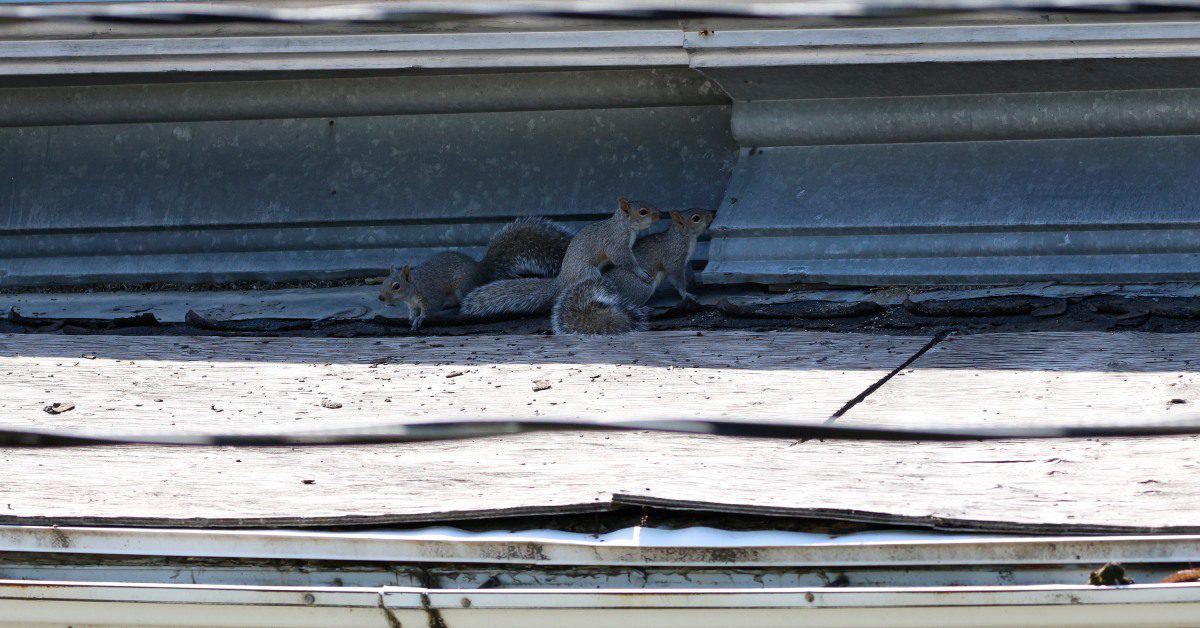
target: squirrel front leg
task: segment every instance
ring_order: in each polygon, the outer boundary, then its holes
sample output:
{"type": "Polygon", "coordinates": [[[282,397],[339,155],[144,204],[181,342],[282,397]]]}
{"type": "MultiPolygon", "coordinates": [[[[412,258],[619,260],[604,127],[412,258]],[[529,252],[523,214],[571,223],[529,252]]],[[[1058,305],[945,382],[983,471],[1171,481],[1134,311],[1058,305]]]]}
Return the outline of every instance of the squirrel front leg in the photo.
{"type": "Polygon", "coordinates": [[[607,253],[609,260],[617,267],[624,268],[633,274],[644,283],[649,284],[653,281],[653,277],[646,271],[642,268],[633,254],[630,247],[610,247],[607,253]]]}
{"type": "Polygon", "coordinates": [[[415,313],[418,315],[412,320],[412,330],[416,331],[426,318],[427,315],[439,313],[444,307],[447,300],[446,295],[442,294],[436,294],[431,296],[427,295],[418,300],[420,311],[415,313]]]}
{"type": "Polygon", "coordinates": [[[676,289],[682,301],[694,300],[694,296],[688,291],[688,269],[686,263],[684,265],[672,272],[668,279],[676,289]]]}
{"type": "Polygon", "coordinates": [[[425,313],[425,309],[422,305],[409,303],[409,314],[411,322],[411,331],[415,331],[419,329],[426,317],[425,313]]]}

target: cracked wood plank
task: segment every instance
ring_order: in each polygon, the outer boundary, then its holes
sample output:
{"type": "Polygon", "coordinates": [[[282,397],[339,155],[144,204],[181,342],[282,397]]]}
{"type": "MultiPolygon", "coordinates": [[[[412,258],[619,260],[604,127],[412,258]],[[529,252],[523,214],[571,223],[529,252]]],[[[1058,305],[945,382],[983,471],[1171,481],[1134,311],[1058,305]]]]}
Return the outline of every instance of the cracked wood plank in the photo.
{"type": "MultiPolygon", "coordinates": [[[[104,432],[166,430],[242,431],[347,426],[411,417],[512,416],[627,418],[698,416],[822,419],[912,355],[928,339],[828,333],[667,332],[606,339],[529,336],[367,339],[57,336],[0,336],[0,414],[5,425],[104,432]],[[75,402],[76,409],[55,416],[41,410],[48,402],[75,402]],[[532,381],[545,380],[552,387],[534,393],[532,381]],[[341,403],[341,408],[323,407],[324,399],[341,403]]],[[[786,446],[778,441],[743,443],[743,450],[724,440],[639,434],[563,433],[410,445],[300,449],[129,447],[0,451],[0,521],[195,526],[329,525],[335,523],[381,523],[609,509],[612,494],[650,474],[671,473],[673,465],[730,457],[753,468],[756,454],[786,446]]]]}
{"type": "Polygon", "coordinates": [[[1165,334],[1126,332],[1049,332],[1041,333],[1002,333],[947,337],[836,421],[840,425],[969,427],[988,426],[998,427],[1143,423],[1191,418],[1200,413],[1200,334],[1165,334]]]}
{"type": "MultiPolygon", "coordinates": [[[[1200,503],[1200,437],[969,443],[888,443],[758,440],[648,433],[553,433],[437,443],[300,449],[124,447],[51,450],[0,450],[0,523],[190,526],[308,526],[437,521],[522,514],[581,512],[640,503],[675,508],[1023,533],[1200,532],[1193,512],[1179,504],[1200,503]]],[[[835,375],[880,377],[887,369],[862,369],[864,355],[896,366],[906,357],[901,347],[922,345],[927,340],[828,334],[714,333],[699,337],[683,332],[638,336],[627,346],[599,340],[528,337],[425,339],[370,340],[46,337],[3,337],[0,356],[23,364],[78,359],[86,382],[69,379],[67,367],[38,371],[37,390],[79,390],[136,408],[149,380],[129,370],[124,378],[99,372],[132,365],[160,372],[156,381],[173,380],[178,400],[200,397],[193,423],[178,419],[176,428],[257,429],[277,424],[247,412],[233,412],[241,386],[290,382],[291,369],[304,367],[313,390],[286,390],[271,398],[286,408],[309,408],[323,396],[353,383],[363,396],[344,395],[344,408],[287,420],[306,426],[349,424],[345,409],[370,408],[371,391],[399,386],[375,379],[379,368],[420,367],[405,379],[414,389],[456,385],[488,361],[512,366],[514,396],[570,392],[563,399],[605,391],[608,406],[637,413],[660,392],[635,396],[628,390],[665,380],[684,387],[669,394],[683,396],[719,373],[734,397],[721,401],[729,411],[755,409],[748,402],[788,377],[787,394],[772,402],[821,416],[843,400],[835,375]],[[553,388],[533,394],[529,369],[581,369],[548,379],[553,388]],[[213,400],[229,402],[227,410],[201,421],[213,400]],[[621,377],[590,379],[591,369],[607,367],[621,377]],[[634,379],[635,366],[654,370],[655,378],[634,379]]],[[[1172,366],[1165,338],[1121,338],[1103,341],[1120,358],[1073,362],[1131,375],[1172,366]],[[1150,346],[1156,358],[1135,361],[1150,346]]],[[[1045,334],[1032,338],[992,338],[989,361],[1014,371],[1061,340],[1045,334]]],[[[78,426],[102,430],[146,428],[154,414],[93,413],[78,426]]],[[[928,390],[921,403],[936,410],[961,389],[946,385],[928,390]]],[[[467,397],[502,407],[494,388],[478,387],[467,397]]],[[[68,421],[78,409],[58,416],[31,414],[43,422],[68,421]]],[[[959,359],[954,370],[973,381],[972,363],[959,359]]],[[[448,393],[435,409],[449,408],[460,392],[448,393]]],[[[1072,337],[1079,352],[1092,346],[1072,337]]],[[[183,404],[176,418],[192,417],[183,404]]]]}

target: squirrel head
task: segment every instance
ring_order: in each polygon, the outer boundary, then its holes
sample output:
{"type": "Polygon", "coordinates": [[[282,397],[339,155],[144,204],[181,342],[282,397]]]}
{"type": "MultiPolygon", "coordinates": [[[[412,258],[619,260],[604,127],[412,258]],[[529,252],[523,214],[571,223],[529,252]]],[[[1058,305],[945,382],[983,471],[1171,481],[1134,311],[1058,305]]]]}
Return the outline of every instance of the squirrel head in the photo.
{"type": "Polygon", "coordinates": [[[681,212],[674,210],[670,210],[671,220],[671,228],[680,230],[692,237],[697,237],[705,231],[715,218],[715,212],[696,208],[692,208],[681,212]]]}
{"type": "Polygon", "coordinates": [[[628,220],[636,230],[643,230],[653,225],[661,216],[660,210],[647,203],[639,201],[629,201],[623,197],[619,197],[617,214],[624,220],[628,220]]]}
{"type": "Polygon", "coordinates": [[[394,305],[397,301],[405,299],[413,292],[412,270],[407,264],[398,269],[393,265],[389,274],[382,284],[380,289],[379,300],[388,305],[394,305]]]}

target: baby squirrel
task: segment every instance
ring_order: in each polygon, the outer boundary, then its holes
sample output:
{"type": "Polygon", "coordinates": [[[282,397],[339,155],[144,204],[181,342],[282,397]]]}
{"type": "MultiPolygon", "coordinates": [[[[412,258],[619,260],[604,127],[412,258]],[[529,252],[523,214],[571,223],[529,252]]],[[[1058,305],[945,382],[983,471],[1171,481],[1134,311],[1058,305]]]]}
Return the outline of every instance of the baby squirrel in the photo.
{"type": "Polygon", "coordinates": [[[398,269],[394,266],[380,289],[379,300],[388,305],[395,305],[397,301],[403,301],[409,308],[412,331],[418,330],[426,316],[441,311],[445,306],[461,303],[465,296],[485,281],[486,273],[483,266],[468,256],[455,252],[441,252],[432,256],[413,269],[406,265],[398,269]]]}
{"type": "Polygon", "coordinates": [[[660,216],[659,211],[649,204],[618,198],[618,207],[610,218],[586,226],[571,240],[563,256],[560,270],[555,278],[525,278],[502,280],[482,286],[468,294],[462,303],[461,312],[474,316],[486,316],[502,314],[536,314],[550,312],[557,295],[581,281],[601,277],[600,268],[609,263],[628,270],[635,276],[648,284],[653,279],[638,263],[632,252],[631,247],[638,233],[652,225],[660,216]]]}
{"type": "Polygon", "coordinates": [[[477,287],[491,280],[537,274],[549,277],[557,275],[572,234],[565,228],[542,218],[522,217],[508,224],[490,238],[482,263],[457,252],[436,253],[414,269],[406,265],[398,269],[394,267],[381,286],[379,300],[391,306],[400,300],[408,305],[413,330],[417,330],[428,315],[437,313],[446,306],[461,303],[464,297],[477,287]]]}
{"type": "Polygon", "coordinates": [[[698,238],[712,222],[716,213],[697,209],[689,209],[684,214],[671,210],[671,223],[666,231],[642,238],[633,246],[632,250],[641,267],[654,275],[651,283],[645,283],[624,268],[613,268],[600,279],[592,279],[577,283],[562,293],[554,304],[551,320],[555,334],[605,335],[645,330],[647,310],[643,306],[648,302],[664,277],[672,283],[683,299],[692,298],[687,289],[687,269],[698,238]]]}
{"type": "Polygon", "coordinates": [[[605,274],[606,283],[618,292],[627,303],[640,306],[648,302],[664,278],[674,286],[681,299],[693,299],[687,288],[689,262],[694,252],[698,237],[710,226],[715,217],[715,212],[692,208],[681,213],[674,210],[670,211],[671,221],[666,231],[643,237],[631,248],[641,267],[653,275],[653,281],[648,284],[639,280],[623,268],[614,268],[605,274]]]}

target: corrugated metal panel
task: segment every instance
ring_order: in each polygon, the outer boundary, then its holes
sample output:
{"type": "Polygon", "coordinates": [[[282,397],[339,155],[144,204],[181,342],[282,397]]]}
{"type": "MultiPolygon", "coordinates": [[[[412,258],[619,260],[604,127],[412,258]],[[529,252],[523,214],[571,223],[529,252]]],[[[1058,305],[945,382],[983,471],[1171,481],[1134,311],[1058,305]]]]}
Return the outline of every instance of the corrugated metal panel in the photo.
{"type": "Polygon", "coordinates": [[[557,22],[510,20],[424,28],[320,26],[308,29],[182,26],[176,38],[162,25],[140,29],[22,24],[0,27],[0,149],[0,285],[343,277],[377,271],[400,259],[416,263],[436,249],[459,248],[476,253],[493,230],[513,216],[539,214],[575,222],[603,215],[618,195],[642,197],[666,207],[720,206],[705,282],[978,283],[1037,280],[1118,281],[1196,278],[1200,216],[1189,204],[1196,191],[1187,171],[1200,130],[1200,19],[1184,13],[1166,16],[981,16],[852,22],[557,22]]]}
{"type": "Polygon", "coordinates": [[[803,31],[732,31],[688,40],[698,50],[693,63],[718,81],[735,100],[731,127],[742,150],[714,228],[705,281],[778,283],[808,281],[848,284],[982,284],[1050,280],[1082,282],[1179,280],[1200,277],[1200,211],[1196,207],[1197,185],[1188,165],[1200,159],[1200,117],[1195,92],[1198,64],[1191,56],[1198,23],[1176,20],[1166,23],[994,26],[803,31]]]}
{"type": "Polygon", "coordinates": [[[619,194],[670,206],[716,206],[736,155],[728,130],[729,110],[724,95],[702,76],[683,68],[370,78],[15,88],[0,93],[0,170],[9,174],[0,184],[6,210],[0,213],[0,285],[338,277],[378,271],[399,260],[416,263],[435,250],[461,247],[475,252],[502,223],[522,215],[545,215],[569,222],[592,219],[611,211],[619,194]]]}

